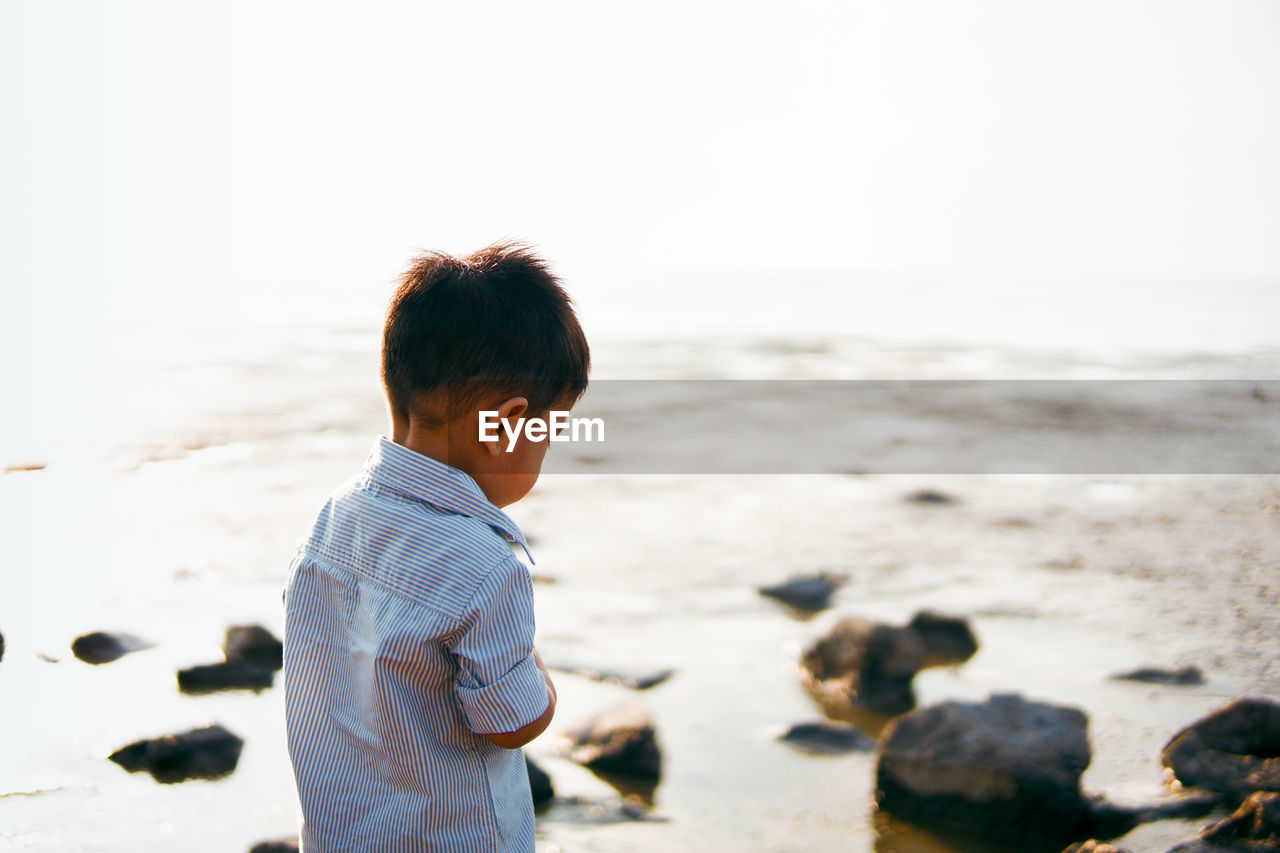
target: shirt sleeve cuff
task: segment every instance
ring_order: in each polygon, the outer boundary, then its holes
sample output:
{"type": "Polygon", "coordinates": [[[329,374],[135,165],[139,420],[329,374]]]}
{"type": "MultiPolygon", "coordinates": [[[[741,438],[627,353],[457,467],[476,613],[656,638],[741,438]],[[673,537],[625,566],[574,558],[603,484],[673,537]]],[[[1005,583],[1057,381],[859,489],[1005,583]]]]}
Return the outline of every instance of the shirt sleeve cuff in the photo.
{"type": "Polygon", "coordinates": [[[484,687],[472,688],[457,684],[455,688],[460,699],[468,726],[476,734],[496,734],[513,732],[534,721],[546,711],[549,701],[545,678],[530,654],[498,680],[484,687]]]}

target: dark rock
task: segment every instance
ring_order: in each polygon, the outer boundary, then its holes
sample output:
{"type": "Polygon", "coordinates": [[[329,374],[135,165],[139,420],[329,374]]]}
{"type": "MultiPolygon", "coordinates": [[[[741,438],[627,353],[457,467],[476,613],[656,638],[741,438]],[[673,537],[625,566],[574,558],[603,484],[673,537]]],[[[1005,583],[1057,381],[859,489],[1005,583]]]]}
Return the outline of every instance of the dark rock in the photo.
{"type": "Polygon", "coordinates": [[[918,631],[906,628],[897,628],[854,617],[845,617],[836,623],[831,630],[804,653],[800,663],[813,679],[827,687],[836,686],[845,693],[853,707],[884,714],[902,713],[915,707],[912,679],[925,661],[925,646],[918,631]]]}
{"type": "Polygon", "coordinates": [[[1171,769],[1180,783],[1226,794],[1242,799],[1255,791],[1280,791],[1280,703],[1269,699],[1248,697],[1234,700],[1176,734],[1164,748],[1161,762],[1171,769]]]}
{"type": "Polygon", "coordinates": [[[877,759],[877,805],[892,815],[948,839],[1023,851],[1060,850],[1065,844],[1088,835],[1081,831],[1089,816],[1089,806],[1080,789],[1080,776],[1091,761],[1086,714],[1076,709],[1027,701],[1015,695],[994,695],[982,703],[947,702],[913,711],[889,723],[877,759]]]}
{"type": "Polygon", "coordinates": [[[149,647],[148,643],[136,637],[126,634],[112,634],[104,632],[94,632],[75,638],[70,648],[76,657],[86,663],[97,665],[112,662],[128,653],[149,647]]]}
{"type": "Polygon", "coordinates": [[[1245,799],[1233,814],[1201,831],[1197,839],[1174,847],[1167,853],[1275,853],[1280,850],[1280,794],[1273,792],[1256,792],[1245,799]]]}
{"type": "Polygon", "coordinates": [[[1215,794],[1210,795],[1184,796],[1162,800],[1148,806],[1125,806],[1113,804],[1101,797],[1090,797],[1088,802],[1089,812],[1087,821],[1082,827],[1082,833],[1104,838],[1115,838],[1128,832],[1138,825],[1161,820],[1176,819],[1182,820],[1202,818],[1221,808],[1223,804],[1223,796],[1215,794]]]}
{"type": "Polygon", "coordinates": [[[1232,815],[1202,831],[1199,838],[1227,849],[1280,851],[1280,793],[1259,791],[1249,796],[1232,815]]]}
{"type": "Polygon", "coordinates": [[[1111,676],[1113,680],[1123,680],[1154,684],[1183,686],[1190,685],[1200,685],[1206,682],[1203,673],[1197,666],[1187,666],[1174,669],[1168,669],[1152,667],[1143,667],[1132,671],[1111,676]]]}
{"type": "Polygon", "coordinates": [[[958,503],[958,499],[948,494],[933,490],[926,489],[914,492],[908,495],[905,499],[909,502],[920,504],[932,504],[936,505],[953,504],[958,503]]]}
{"type": "Polygon", "coordinates": [[[620,686],[636,690],[645,690],[664,682],[674,675],[674,670],[668,669],[640,672],[566,664],[548,664],[549,668],[557,671],[569,673],[590,680],[620,686]]]}
{"type": "Polygon", "coordinates": [[[554,789],[549,775],[540,767],[533,762],[526,754],[526,764],[534,806],[537,807],[549,802],[554,798],[554,789]]]}
{"type": "Polygon", "coordinates": [[[852,726],[825,721],[792,724],[777,740],[806,753],[832,755],[858,751],[866,752],[875,750],[878,741],[852,726]]]}
{"type": "Polygon", "coordinates": [[[271,841],[259,842],[249,849],[249,853],[298,853],[299,849],[299,842],[296,836],[295,838],[283,839],[271,841]]]}
{"type": "Polygon", "coordinates": [[[216,725],[174,735],[138,741],[121,748],[108,757],[129,772],[147,771],[159,782],[169,784],[198,778],[213,779],[230,774],[236,767],[243,744],[241,739],[220,726],[216,725]]]}
{"type": "Polygon", "coordinates": [[[1063,850],[1062,853],[1132,853],[1126,849],[1116,847],[1108,843],[1093,839],[1073,844],[1063,850]]]}
{"type": "Polygon", "coordinates": [[[643,705],[636,701],[621,703],[565,733],[571,742],[568,754],[571,759],[594,770],[641,779],[659,779],[661,770],[661,751],[652,721],[643,705]]]}
{"type": "Polygon", "coordinates": [[[1276,848],[1269,847],[1260,849],[1256,848],[1248,848],[1236,846],[1224,847],[1199,839],[1179,844],[1169,850],[1165,853],[1273,853],[1276,848]]]}
{"type": "Polygon", "coordinates": [[[2,633],[0,633],[0,660],[3,660],[4,650],[5,650],[4,637],[2,633]]]}
{"type": "Polygon", "coordinates": [[[240,660],[277,671],[282,668],[283,643],[260,625],[234,626],[227,629],[223,647],[225,657],[227,661],[240,660]]]}
{"type": "Polygon", "coordinates": [[[941,614],[930,611],[921,611],[914,616],[908,626],[918,632],[924,642],[928,663],[961,663],[971,658],[978,651],[978,643],[967,621],[963,618],[941,614]]]}
{"type": "Polygon", "coordinates": [[[776,599],[800,610],[809,611],[817,611],[828,608],[832,593],[848,579],[842,575],[825,572],[794,577],[780,584],[758,588],[758,592],[762,595],[776,599]]]}
{"type": "Polygon", "coordinates": [[[200,665],[181,670],[177,674],[179,690],[187,694],[202,694],[225,690],[240,689],[248,689],[259,691],[269,688],[273,685],[274,673],[272,669],[241,660],[229,660],[224,662],[206,665],[200,665]]]}

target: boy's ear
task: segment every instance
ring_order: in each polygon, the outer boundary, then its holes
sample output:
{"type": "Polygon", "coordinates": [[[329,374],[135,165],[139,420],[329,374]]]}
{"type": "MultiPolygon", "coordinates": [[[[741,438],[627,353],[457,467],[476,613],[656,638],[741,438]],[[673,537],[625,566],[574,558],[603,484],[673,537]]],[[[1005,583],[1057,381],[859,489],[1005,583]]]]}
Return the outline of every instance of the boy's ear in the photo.
{"type": "MultiPolygon", "coordinates": [[[[516,421],[525,416],[528,410],[528,400],[522,396],[516,396],[503,401],[495,407],[499,421],[508,421],[512,432],[517,429],[516,421]]],[[[507,433],[505,427],[498,427],[499,441],[495,442],[486,442],[486,446],[490,455],[495,456],[505,451],[507,444],[507,433]]]]}

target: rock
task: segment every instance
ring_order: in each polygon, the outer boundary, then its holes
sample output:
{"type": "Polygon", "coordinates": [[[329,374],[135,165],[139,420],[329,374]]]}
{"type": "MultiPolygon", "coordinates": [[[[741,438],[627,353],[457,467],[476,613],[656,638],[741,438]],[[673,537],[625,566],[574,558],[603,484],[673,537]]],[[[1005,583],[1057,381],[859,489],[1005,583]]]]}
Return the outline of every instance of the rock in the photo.
{"type": "Polygon", "coordinates": [[[557,671],[569,673],[586,679],[636,690],[645,690],[667,681],[676,672],[671,669],[665,669],[643,672],[567,664],[548,664],[549,668],[557,671]]]}
{"type": "MultiPolygon", "coordinates": [[[[1244,853],[1250,849],[1235,846],[1227,848],[1198,839],[1181,844],[1169,849],[1166,853],[1244,853]]],[[[1264,848],[1260,850],[1255,849],[1250,853],[1269,853],[1276,848],[1264,848]]]]}
{"type": "Polygon", "coordinates": [[[272,669],[241,660],[231,660],[207,665],[200,665],[181,670],[177,674],[179,690],[184,693],[195,695],[234,689],[248,689],[259,691],[269,688],[273,685],[274,673],[272,669]]]}
{"type": "Polygon", "coordinates": [[[794,577],[780,584],[758,588],[759,594],[779,600],[799,610],[815,612],[829,607],[831,594],[847,580],[846,576],[824,572],[794,577]]]}
{"type": "Polygon", "coordinates": [[[906,628],[897,628],[854,617],[845,617],[803,654],[801,664],[815,681],[827,685],[837,685],[847,694],[852,707],[884,714],[902,713],[915,707],[912,679],[925,661],[925,646],[918,631],[906,628]]]}
{"type": "Polygon", "coordinates": [[[534,807],[550,802],[554,797],[554,789],[549,775],[540,767],[533,762],[526,754],[526,764],[534,807]]]}
{"type": "Polygon", "coordinates": [[[0,660],[3,660],[4,650],[5,650],[4,637],[2,633],[0,633],[0,660]]]}
{"type": "Polygon", "coordinates": [[[777,740],[803,752],[814,754],[832,755],[858,751],[866,752],[874,751],[878,741],[852,726],[825,721],[792,724],[777,740]]]}
{"type": "Polygon", "coordinates": [[[1280,851],[1280,793],[1259,791],[1250,795],[1231,816],[1205,829],[1200,835],[1201,839],[1227,849],[1280,851]]]}
{"type": "Polygon", "coordinates": [[[299,840],[296,838],[283,839],[271,841],[259,842],[249,849],[249,853],[298,853],[299,849],[299,840]]]}
{"type": "Polygon", "coordinates": [[[961,663],[971,658],[978,651],[978,643],[967,621],[963,618],[941,614],[931,611],[922,611],[915,614],[908,627],[918,632],[924,643],[928,663],[961,663]]]}
{"type": "Polygon", "coordinates": [[[215,725],[174,735],[139,741],[128,745],[111,754],[108,758],[130,772],[148,771],[159,782],[169,784],[198,778],[213,779],[230,774],[236,767],[243,745],[242,740],[219,725],[215,725]]]}
{"type": "Polygon", "coordinates": [[[1144,806],[1129,806],[1113,804],[1101,797],[1090,797],[1088,801],[1089,811],[1087,824],[1081,828],[1090,835],[1105,838],[1115,838],[1128,832],[1138,825],[1163,820],[1186,820],[1204,817],[1223,807],[1222,795],[1183,796],[1162,799],[1152,804],[1144,806]]]}
{"type": "Polygon", "coordinates": [[[904,499],[912,503],[941,505],[958,503],[958,499],[945,493],[933,490],[926,489],[913,492],[904,499]]]}
{"type": "Polygon", "coordinates": [[[239,689],[263,690],[273,686],[274,672],[282,668],[283,644],[264,628],[255,626],[233,626],[227,629],[223,647],[225,660],[218,663],[194,666],[179,671],[177,675],[180,692],[190,694],[201,694],[224,690],[239,689]]]}
{"type": "Polygon", "coordinates": [[[1280,794],[1273,792],[1256,792],[1245,799],[1232,815],[1202,830],[1197,839],[1174,847],[1167,853],[1275,853],[1280,850],[1280,794]]]}
{"type": "Polygon", "coordinates": [[[567,754],[572,760],[594,770],[642,779],[655,780],[661,776],[661,752],[652,721],[643,705],[636,700],[615,706],[566,732],[571,744],[567,754]]]}
{"type": "Polygon", "coordinates": [[[260,625],[234,626],[227,629],[223,647],[225,657],[227,661],[240,660],[276,671],[282,669],[283,643],[260,625]]]}
{"type": "Polygon", "coordinates": [[[1205,681],[1203,673],[1197,666],[1187,666],[1174,669],[1168,669],[1152,667],[1143,667],[1132,671],[1111,676],[1112,680],[1123,680],[1154,684],[1183,686],[1188,685],[1202,685],[1205,681]]]}
{"type": "Polygon", "coordinates": [[[1180,783],[1226,794],[1241,800],[1255,791],[1280,791],[1280,703],[1269,699],[1247,697],[1234,700],[1176,734],[1162,751],[1162,763],[1171,769],[1180,783]]]}
{"type": "Polygon", "coordinates": [[[1126,849],[1118,848],[1108,843],[1093,839],[1073,844],[1064,849],[1061,853],[1132,853],[1126,849]]]}
{"type": "Polygon", "coordinates": [[[1020,850],[1061,849],[1066,843],[1090,835],[1081,831],[1088,821],[1089,805],[1080,789],[1080,776],[1091,761],[1086,714],[1076,709],[1029,701],[1015,695],[995,694],[983,703],[946,702],[914,711],[890,722],[877,756],[877,806],[899,818],[948,839],[1020,850]]]}
{"type": "Polygon", "coordinates": [[[77,638],[72,642],[71,649],[75,657],[88,664],[98,665],[114,661],[128,653],[149,647],[147,642],[128,634],[112,634],[104,632],[93,632],[77,638]]]}

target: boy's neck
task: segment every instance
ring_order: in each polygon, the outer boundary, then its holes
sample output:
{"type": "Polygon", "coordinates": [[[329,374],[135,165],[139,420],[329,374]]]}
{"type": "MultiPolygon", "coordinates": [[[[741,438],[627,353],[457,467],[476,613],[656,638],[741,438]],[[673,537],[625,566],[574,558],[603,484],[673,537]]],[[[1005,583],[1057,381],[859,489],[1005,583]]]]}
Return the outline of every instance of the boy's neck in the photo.
{"type": "Polygon", "coordinates": [[[392,416],[392,441],[416,452],[434,459],[445,464],[450,464],[451,454],[447,427],[436,428],[392,416]]]}

